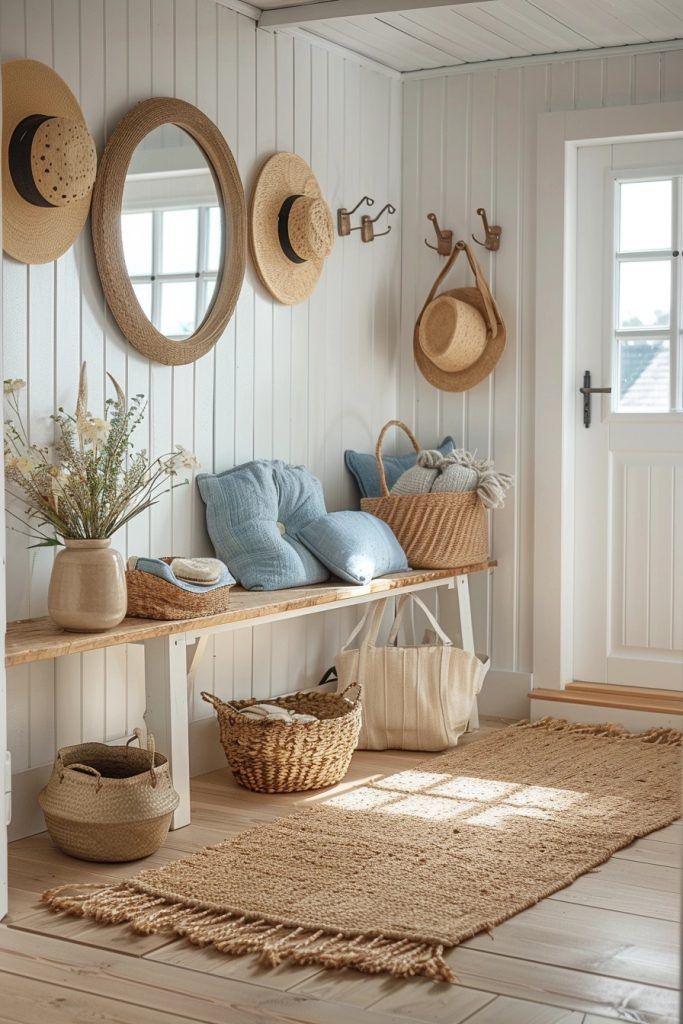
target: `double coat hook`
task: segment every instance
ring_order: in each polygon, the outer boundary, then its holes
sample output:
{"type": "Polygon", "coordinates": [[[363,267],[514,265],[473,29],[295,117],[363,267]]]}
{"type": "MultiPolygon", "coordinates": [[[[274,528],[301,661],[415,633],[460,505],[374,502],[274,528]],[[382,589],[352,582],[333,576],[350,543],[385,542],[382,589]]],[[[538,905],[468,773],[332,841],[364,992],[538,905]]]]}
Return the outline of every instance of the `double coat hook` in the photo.
{"type": "Polygon", "coordinates": [[[443,256],[450,256],[453,248],[453,230],[441,230],[435,213],[431,212],[427,216],[429,220],[433,223],[437,240],[437,246],[432,245],[427,239],[424,240],[426,246],[436,251],[443,256]]]}
{"type": "Polygon", "coordinates": [[[485,209],[481,207],[477,209],[477,213],[482,219],[485,235],[485,239],[483,242],[478,239],[472,234],[473,240],[490,251],[495,252],[499,250],[502,231],[501,226],[497,225],[491,226],[489,225],[485,209]]]}

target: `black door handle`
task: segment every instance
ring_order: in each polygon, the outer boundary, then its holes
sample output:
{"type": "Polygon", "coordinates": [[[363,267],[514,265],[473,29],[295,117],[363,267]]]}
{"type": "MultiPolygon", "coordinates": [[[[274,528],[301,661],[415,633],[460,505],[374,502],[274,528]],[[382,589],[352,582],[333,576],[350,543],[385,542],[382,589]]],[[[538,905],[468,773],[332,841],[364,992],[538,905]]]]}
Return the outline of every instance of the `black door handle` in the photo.
{"type": "Polygon", "coordinates": [[[578,389],[583,396],[583,417],[584,427],[587,428],[591,426],[591,394],[609,394],[613,391],[611,387],[595,388],[591,386],[591,373],[587,369],[584,374],[583,386],[578,389]]]}

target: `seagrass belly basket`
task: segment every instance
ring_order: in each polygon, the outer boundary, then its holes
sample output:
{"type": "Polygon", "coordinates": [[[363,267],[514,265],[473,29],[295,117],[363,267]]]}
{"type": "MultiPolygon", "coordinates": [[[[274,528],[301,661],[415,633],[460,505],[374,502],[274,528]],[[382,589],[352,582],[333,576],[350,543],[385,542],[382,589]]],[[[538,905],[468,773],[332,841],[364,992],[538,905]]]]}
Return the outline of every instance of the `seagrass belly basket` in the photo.
{"type": "Polygon", "coordinates": [[[388,488],[382,457],[382,446],[385,435],[390,428],[396,426],[406,433],[416,453],[422,450],[412,431],[401,420],[390,420],[381,430],[375,450],[381,493],[379,498],[362,498],[361,508],[386,522],[390,526],[404,550],[411,567],[417,569],[453,569],[485,562],[489,556],[488,528],[486,510],[476,491],[423,493],[402,495],[391,494],[388,488]]]}
{"type": "MultiPolygon", "coordinates": [[[[162,845],[168,833],[173,812],[179,803],[179,797],[172,785],[167,757],[155,752],[153,737],[149,734],[147,750],[130,747],[131,739],[126,746],[112,746],[102,743],[84,743],[60,749],[49,781],[38,797],[52,841],[64,852],[80,859],[103,862],[130,861],[150,855],[162,845]]],[[[134,738],[141,742],[141,730],[136,729],[134,738]]]]}

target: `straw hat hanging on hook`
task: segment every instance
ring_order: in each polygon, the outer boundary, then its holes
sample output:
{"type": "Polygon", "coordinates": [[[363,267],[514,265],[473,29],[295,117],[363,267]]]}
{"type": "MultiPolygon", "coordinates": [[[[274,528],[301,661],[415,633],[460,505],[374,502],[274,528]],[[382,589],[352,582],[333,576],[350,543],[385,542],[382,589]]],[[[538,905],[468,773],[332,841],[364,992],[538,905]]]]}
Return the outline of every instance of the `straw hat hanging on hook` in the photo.
{"type": "Polygon", "coordinates": [[[48,66],[33,60],[14,60],[2,65],[2,164],[3,248],[12,258],[27,264],[45,263],[57,259],[71,246],[83,227],[88,215],[97,162],[95,146],[76,99],[60,76],[48,66]]]}
{"type": "Polygon", "coordinates": [[[434,283],[415,325],[414,334],[414,353],[417,364],[424,377],[437,388],[447,391],[464,391],[473,387],[491,373],[503,353],[506,340],[506,329],[494,298],[472,251],[467,243],[460,241],[434,283]],[[451,270],[459,254],[464,249],[476,281],[476,287],[467,287],[450,290],[437,294],[438,288],[451,270]]]}
{"type": "Polygon", "coordinates": [[[250,226],[251,251],[258,274],[265,286],[279,302],[289,305],[300,303],[312,293],[321,274],[325,259],[331,252],[334,242],[334,224],[331,212],[321,193],[320,187],[310,167],[300,156],[282,151],[271,156],[261,168],[252,195],[250,226]]]}

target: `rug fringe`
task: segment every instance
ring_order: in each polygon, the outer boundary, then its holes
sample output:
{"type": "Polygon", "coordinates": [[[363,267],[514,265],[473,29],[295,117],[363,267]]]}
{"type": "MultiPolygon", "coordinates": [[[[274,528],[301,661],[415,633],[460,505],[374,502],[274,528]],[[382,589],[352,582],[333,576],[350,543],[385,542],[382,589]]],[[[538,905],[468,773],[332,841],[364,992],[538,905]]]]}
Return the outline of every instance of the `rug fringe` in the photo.
{"type": "Polygon", "coordinates": [[[683,745],[683,732],[675,729],[660,727],[655,727],[643,732],[633,733],[618,724],[610,723],[605,723],[594,725],[583,723],[576,723],[563,719],[558,719],[551,717],[545,717],[534,722],[523,721],[516,723],[518,727],[533,728],[540,728],[549,731],[563,732],[600,737],[605,737],[628,740],[637,740],[650,743],[677,746],[683,745]]]}
{"type": "Polygon", "coordinates": [[[182,902],[172,902],[124,883],[106,887],[65,885],[43,892],[42,900],[52,911],[94,918],[98,923],[127,924],[137,934],[149,934],[169,931],[199,946],[212,945],[219,951],[235,955],[255,953],[263,964],[274,967],[286,960],[301,965],[320,965],[325,968],[351,968],[368,973],[386,972],[396,977],[422,976],[455,984],[459,980],[443,958],[443,945],[377,936],[349,936],[342,933],[293,927],[182,902]]]}

